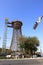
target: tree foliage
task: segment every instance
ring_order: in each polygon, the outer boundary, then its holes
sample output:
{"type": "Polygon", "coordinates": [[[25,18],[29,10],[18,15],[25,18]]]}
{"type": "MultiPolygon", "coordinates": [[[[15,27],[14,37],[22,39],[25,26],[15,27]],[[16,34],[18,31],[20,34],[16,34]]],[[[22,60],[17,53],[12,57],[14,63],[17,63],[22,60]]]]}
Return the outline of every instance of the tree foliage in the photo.
{"type": "Polygon", "coordinates": [[[23,53],[24,52],[27,54],[31,54],[31,55],[36,53],[34,52],[36,52],[38,48],[37,48],[39,45],[39,41],[37,37],[26,37],[22,36],[22,38],[21,36],[19,40],[21,41],[20,44],[21,42],[20,46],[20,50],[21,48],[23,53]]]}

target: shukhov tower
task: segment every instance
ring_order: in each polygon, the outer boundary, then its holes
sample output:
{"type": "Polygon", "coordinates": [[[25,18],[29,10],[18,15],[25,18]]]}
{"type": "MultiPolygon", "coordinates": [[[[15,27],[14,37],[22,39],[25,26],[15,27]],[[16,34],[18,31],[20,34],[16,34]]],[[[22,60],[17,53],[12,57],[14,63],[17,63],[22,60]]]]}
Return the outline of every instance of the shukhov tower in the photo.
{"type": "Polygon", "coordinates": [[[16,20],[18,21],[12,21],[12,23],[8,23],[10,25],[11,24],[11,26],[7,26],[10,27],[14,28],[13,29],[12,39],[11,43],[10,48],[12,51],[16,51],[19,50],[17,51],[21,50],[19,48],[19,40],[18,40],[20,35],[22,35],[22,29],[21,31],[22,23],[23,22],[16,20]]]}

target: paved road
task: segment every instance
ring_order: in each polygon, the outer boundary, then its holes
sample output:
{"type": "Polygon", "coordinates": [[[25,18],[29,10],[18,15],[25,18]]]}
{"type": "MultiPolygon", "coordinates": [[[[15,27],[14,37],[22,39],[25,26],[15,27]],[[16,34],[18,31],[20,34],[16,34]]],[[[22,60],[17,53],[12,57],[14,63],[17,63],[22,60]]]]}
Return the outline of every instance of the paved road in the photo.
{"type": "Polygon", "coordinates": [[[0,65],[43,65],[43,59],[27,59],[15,60],[1,60],[0,58],[0,65]]]}

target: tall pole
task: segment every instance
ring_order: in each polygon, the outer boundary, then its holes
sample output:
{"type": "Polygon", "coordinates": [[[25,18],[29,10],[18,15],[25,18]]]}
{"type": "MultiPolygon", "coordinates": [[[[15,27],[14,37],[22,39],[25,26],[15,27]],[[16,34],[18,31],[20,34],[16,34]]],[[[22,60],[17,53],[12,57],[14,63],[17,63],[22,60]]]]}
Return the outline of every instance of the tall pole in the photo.
{"type": "MultiPolygon", "coordinates": [[[[42,20],[43,16],[40,16],[37,21],[37,23],[36,21],[33,27],[34,31],[36,29],[39,24],[42,20]]],[[[42,54],[41,45],[40,46],[40,56],[42,54]]]]}

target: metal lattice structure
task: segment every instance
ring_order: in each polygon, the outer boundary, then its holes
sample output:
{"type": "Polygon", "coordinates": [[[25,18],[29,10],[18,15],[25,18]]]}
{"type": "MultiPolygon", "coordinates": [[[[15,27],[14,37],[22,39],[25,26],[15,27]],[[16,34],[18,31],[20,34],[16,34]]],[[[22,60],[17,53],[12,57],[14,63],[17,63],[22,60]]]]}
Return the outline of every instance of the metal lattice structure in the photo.
{"type": "Polygon", "coordinates": [[[4,55],[6,51],[6,47],[7,35],[7,24],[8,20],[9,19],[5,18],[5,23],[4,30],[4,34],[3,43],[2,48],[2,52],[4,55]]]}
{"type": "Polygon", "coordinates": [[[9,24],[8,27],[13,28],[13,32],[12,39],[11,43],[10,48],[12,51],[17,51],[18,50],[19,51],[20,50],[18,46],[19,46],[19,42],[18,39],[21,34],[22,36],[21,25],[22,27],[22,22],[17,20],[18,21],[13,21],[10,23],[9,21],[8,24],[9,24]]]}

